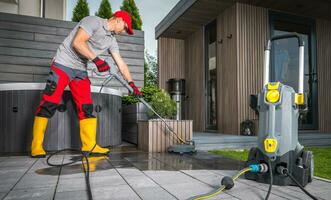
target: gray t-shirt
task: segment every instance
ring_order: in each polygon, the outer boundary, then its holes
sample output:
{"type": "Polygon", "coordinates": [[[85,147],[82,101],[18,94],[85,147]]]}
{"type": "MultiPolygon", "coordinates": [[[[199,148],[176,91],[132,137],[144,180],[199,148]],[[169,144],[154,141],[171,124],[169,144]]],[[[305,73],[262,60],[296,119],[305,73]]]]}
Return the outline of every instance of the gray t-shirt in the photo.
{"type": "Polygon", "coordinates": [[[70,68],[86,71],[87,63],[88,59],[83,56],[76,51],[72,46],[72,42],[79,28],[83,29],[91,36],[87,43],[91,51],[98,55],[103,54],[107,49],[111,53],[119,53],[119,48],[116,39],[113,33],[109,31],[108,26],[107,19],[103,19],[96,16],[89,16],[82,19],[74,28],[59,47],[54,58],[54,61],[63,65],[70,68]]]}

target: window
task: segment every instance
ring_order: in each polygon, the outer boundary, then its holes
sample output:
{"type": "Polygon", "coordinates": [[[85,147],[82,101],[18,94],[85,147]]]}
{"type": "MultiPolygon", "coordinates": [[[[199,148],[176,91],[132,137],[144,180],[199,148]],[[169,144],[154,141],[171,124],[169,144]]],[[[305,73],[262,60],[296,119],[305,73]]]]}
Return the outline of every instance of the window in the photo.
{"type": "MultiPolygon", "coordinates": [[[[299,115],[299,129],[317,129],[317,93],[316,72],[316,58],[315,54],[316,50],[315,39],[315,25],[314,20],[302,17],[289,15],[271,11],[269,14],[270,24],[270,32],[271,36],[280,35],[295,32],[301,36],[305,45],[304,72],[305,76],[304,81],[304,91],[307,95],[308,111],[299,115]]],[[[279,81],[284,84],[292,87],[297,93],[298,89],[298,81],[299,75],[298,71],[299,59],[299,52],[297,40],[294,37],[289,39],[285,39],[279,40],[273,43],[271,61],[272,59],[271,70],[271,81],[279,81]]]]}

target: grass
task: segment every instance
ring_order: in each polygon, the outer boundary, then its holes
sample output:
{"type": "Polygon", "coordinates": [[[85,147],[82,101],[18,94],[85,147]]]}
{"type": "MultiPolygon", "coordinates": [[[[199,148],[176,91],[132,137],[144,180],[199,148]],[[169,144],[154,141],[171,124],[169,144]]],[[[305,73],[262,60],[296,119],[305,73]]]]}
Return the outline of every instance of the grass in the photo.
{"type": "MultiPolygon", "coordinates": [[[[314,176],[316,176],[324,178],[331,180],[331,146],[327,146],[329,147],[311,147],[305,148],[305,149],[313,152],[314,158],[314,176]]],[[[224,156],[243,161],[247,160],[249,150],[243,149],[245,150],[214,150],[210,151],[211,153],[224,156]]]]}

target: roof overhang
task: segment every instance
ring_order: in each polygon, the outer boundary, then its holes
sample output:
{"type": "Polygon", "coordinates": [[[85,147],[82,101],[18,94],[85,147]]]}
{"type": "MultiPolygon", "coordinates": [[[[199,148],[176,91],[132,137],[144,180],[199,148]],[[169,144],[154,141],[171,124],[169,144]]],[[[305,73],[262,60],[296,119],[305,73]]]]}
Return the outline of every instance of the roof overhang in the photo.
{"type": "Polygon", "coordinates": [[[166,37],[183,39],[200,28],[216,18],[222,11],[235,3],[233,0],[181,0],[155,28],[155,38],[166,37]]]}
{"type": "Polygon", "coordinates": [[[294,0],[290,1],[286,0],[181,0],[155,28],[155,35],[156,39],[160,37],[166,37],[184,39],[216,18],[222,11],[238,2],[272,9],[272,10],[276,10],[309,17],[320,18],[331,20],[331,0],[294,0]]]}

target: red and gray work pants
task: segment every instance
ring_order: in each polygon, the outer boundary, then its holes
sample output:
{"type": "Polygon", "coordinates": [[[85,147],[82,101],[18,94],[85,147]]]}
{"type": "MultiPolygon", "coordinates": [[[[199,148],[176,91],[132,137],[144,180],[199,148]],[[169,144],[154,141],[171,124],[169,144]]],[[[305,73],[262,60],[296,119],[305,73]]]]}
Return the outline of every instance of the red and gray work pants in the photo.
{"type": "Polygon", "coordinates": [[[86,71],[78,70],[67,67],[55,62],[53,62],[51,66],[51,70],[49,76],[47,80],[45,89],[42,96],[42,100],[36,111],[36,115],[42,117],[50,118],[54,115],[56,110],[58,106],[61,101],[63,92],[65,88],[69,85],[72,96],[77,108],[79,121],[86,118],[92,118],[96,117],[92,115],[93,109],[93,105],[91,97],[90,82],[86,71]]]}

